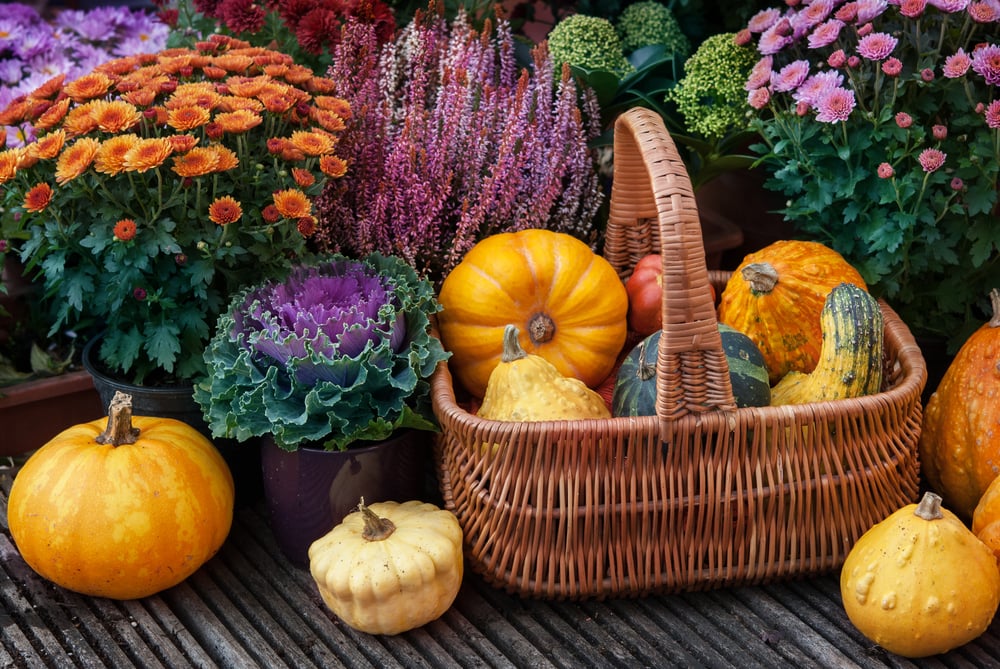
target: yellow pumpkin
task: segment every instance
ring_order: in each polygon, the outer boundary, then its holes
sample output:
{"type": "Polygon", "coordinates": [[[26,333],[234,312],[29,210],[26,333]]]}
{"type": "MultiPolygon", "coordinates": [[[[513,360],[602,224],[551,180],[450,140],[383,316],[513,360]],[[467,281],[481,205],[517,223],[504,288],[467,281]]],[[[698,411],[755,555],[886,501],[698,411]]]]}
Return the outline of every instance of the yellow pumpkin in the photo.
{"type": "Polygon", "coordinates": [[[444,346],[453,353],[448,366],[463,387],[479,399],[484,396],[491,372],[501,360],[504,326],[514,324],[520,332],[520,346],[528,353],[547,359],[564,376],[577,378],[593,389],[608,377],[626,340],[628,297],[622,281],[608,261],[593,252],[586,244],[570,235],[542,229],[530,229],[512,233],[500,233],[480,240],[445,278],[438,297],[443,309],[438,315],[439,332],[444,346]]]}
{"type": "Polygon", "coordinates": [[[67,589],[89,595],[121,599],[146,597],[182,582],[218,551],[229,533],[233,517],[234,483],[227,465],[209,440],[188,424],[168,418],[131,416],[131,396],[116,392],[107,418],[69,427],[31,455],[14,479],[8,501],[8,524],[15,543],[26,563],[42,576],[67,589]]]}
{"type": "Polygon", "coordinates": [[[851,549],[843,565],[840,584],[844,607],[849,618],[862,634],[889,651],[905,657],[916,658],[942,653],[967,643],[981,635],[991,623],[1000,602],[1000,570],[993,552],[969,530],[955,514],[941,507],[941,496],[928,491],[919,503],[904,506],[866,532],[851,549]]]}
{"type": "Polygon", "coordinates": [[[322,598],[331,611],[352,628],[371,634],[394,635],[419,627],[436,619],[446,612],[458,594],[463,576],[462,530],[454,515],[431,504],[419,501],[374,503],[367,507],[362,499],[357,511],[348,515],[326,535],[312,543],[308,551],[310,571],[322,598]]]}

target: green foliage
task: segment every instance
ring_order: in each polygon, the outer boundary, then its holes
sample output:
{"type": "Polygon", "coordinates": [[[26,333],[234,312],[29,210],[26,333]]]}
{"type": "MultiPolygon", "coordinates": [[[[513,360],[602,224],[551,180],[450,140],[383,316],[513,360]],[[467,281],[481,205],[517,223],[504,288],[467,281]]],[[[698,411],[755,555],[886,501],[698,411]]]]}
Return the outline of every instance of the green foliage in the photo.
{"type": "MultiPolygon", "coordinates": [[[[901,66],[897,76],[882,71],[883,60],[860,59],[842,70],[842,87],[852,93],[856,104],[843,120],[820,121],[818,103],[811,108],[798,104],[791,92],[765,93],[753,124],[764,141],[753,147],[771,175],[765,185],[788,198],[783,212],[802,236],[828,244],[855,265],[875,295],[885,298],[916,334],[945,336],[956,346],[989,315],[989,290],[1000,284],[1000,228],[996,226],[997,187],[1000,176],[1000,128],[988,126],[983,103],[997,98],[997,89],[973,69],[945,74],[945,59],[961,50],[973,57],[978,44],[997,51],[995,25],[968,21],[963,11],[948,14],[929,5],[918,21],[904,17],[894,5],[872,20],[873,30],[900,38],[891,55],[901,66]],[[922,155],[926,150],[943,152],[943,165],[930,165],[922,155]]],[[[761,62],[774,73],[794,60],[807,59],[811,74],[822,70],[838,74],[826,64],[837,49],[856,54],[854,30],[827,47],[806,48],[807,34],[761,62]]]]}

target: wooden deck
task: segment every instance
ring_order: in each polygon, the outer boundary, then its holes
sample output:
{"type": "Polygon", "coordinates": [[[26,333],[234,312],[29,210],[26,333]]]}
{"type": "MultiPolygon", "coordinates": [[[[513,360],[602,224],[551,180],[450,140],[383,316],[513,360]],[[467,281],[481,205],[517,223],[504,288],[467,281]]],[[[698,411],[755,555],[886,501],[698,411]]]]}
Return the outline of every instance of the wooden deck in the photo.
{"type": "Polygon", "coordinates": [[[841,607],[836,575],[763,586],[637,599],[581,602],[548,602],[519,599],[491,587],[469,573],[454,605],[440,620],[396,637],[376,637],[354,631],[338,621],[322,604],[308,571],[291,565],[277,550],[260,504],[239,509],[229,538],[220,553],[183,584],[150,598],[122,602],[76,595],[39,578],[20,558],[6,524],[6,497],[15,469],[0,469],[0,504],[3,532],[0,536],[0,667],[226,667],[373,667],[381,669],[392,667],[746,667],[997,667],[1000,656],[1000,616],[983,638],[948,654],[915,662],[886,653],[863,638],[848,621],[841,607]]]}

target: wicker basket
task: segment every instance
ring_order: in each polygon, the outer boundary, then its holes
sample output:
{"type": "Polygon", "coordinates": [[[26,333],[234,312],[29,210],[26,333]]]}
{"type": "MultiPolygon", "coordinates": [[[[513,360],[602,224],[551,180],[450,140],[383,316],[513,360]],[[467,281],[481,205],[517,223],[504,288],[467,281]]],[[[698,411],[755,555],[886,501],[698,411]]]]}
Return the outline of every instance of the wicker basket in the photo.
{"type": "Polygon", "coordinates": [[[624,279],[639,256],[658,248],[664,261],[664,323],[659,346],[657,416],[525,423],[480,420],[458,399],[448,367],[443,362],[432,380],[432,399],[442,430],[435,447],[435,462],[445,506],[456,514],[465,533],[466,556],[472,569],[494,585],[526,597],[557,599],[621,597],[759,583],[836,569],[863,531],[918,495],[917,444],[926,367],[916,343],[898,316],[884,302],[886,381],[882,392],[861,398],[783,407],[736,408],[708,287],[710,280],[721,291],[728,274],[706,270],[698,214],[687,172],[659,115],[635,108],[620,117],[616,125],[614,178],[605,254],[624,279]]]}

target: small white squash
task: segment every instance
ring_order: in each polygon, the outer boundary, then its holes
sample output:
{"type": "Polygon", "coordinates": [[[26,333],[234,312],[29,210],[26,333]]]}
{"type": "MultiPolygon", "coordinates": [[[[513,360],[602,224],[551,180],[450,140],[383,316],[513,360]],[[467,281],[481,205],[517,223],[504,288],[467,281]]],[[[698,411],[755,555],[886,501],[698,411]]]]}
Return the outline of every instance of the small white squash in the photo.
{"type": "Polygon", "coordinates": [[[464,567],[461,527],[453,514],[432,504],[418,501],[373,503],[369,508],[362,499],[358,508],[327,534],[314,542],[309,548],[310,571],[322,598],[331,611],[352,628],[371,634],[394,635],[419,627],[438,618],[451,606],[461,586],[464,567]]]}

